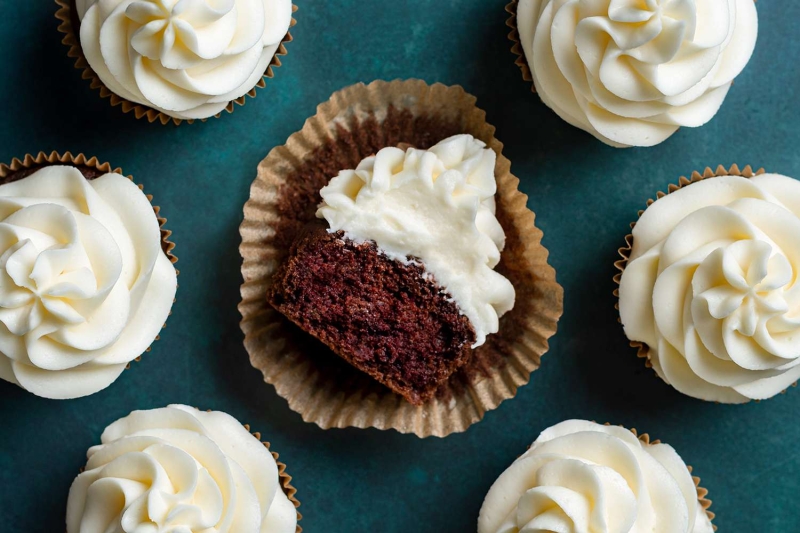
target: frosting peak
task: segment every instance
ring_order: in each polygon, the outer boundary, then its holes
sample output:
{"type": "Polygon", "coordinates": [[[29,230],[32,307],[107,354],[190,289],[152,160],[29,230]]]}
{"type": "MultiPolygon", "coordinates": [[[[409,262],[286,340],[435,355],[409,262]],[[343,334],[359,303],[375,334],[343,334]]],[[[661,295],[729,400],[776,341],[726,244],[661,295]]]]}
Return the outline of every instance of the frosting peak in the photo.
{"type": "Polygon", "coordinates": [[[657,373],[682,393],[705,400],[732,403],[772,397],[800,378],[800,289],[797,282],[800,271],[800,183],[783,175],[765,174],[750,179],[734,176],[713,177],[684,187],[660,199],[647,208],[633,230],[633,248],[620,283],[620,315],[628,338],[647,344],[649,356],[657,373]]]}
{"type": "Polygon", "coordinates": [[[757,33],[757,15],[753,0],[524,0],[520,0],[517,17],[520,38],[537,90],[543,101],[569,123],[587,131],[611,146],[651,146],[664,141],[681,126],[697,127],[707,123],[718,111],[734,78],[743,70],[754,49],[757,33]]]}
{"type": "Polygon", "coordinates": [[[671,446],[664,444],[645,444],[627,429],[571,419],[544,431],[525,454],[515,461],[493,484],[481,508],[478,524],[478,533],[524,533],[545,532],[578,533],[713,533],[713,525],[698,500],[696,489],[687,466],[671,446]]]}
{"type": "Polygon", "coordinates": [[[291,0],[83,0],[76,5],[81,22],[81,46],[91,67],[110,90],[128,100],[154,108],[171,116],[184,119],[207,118],[221,112],[229,102],[247,93],[260,80],[290,25],[291,17],[291,0]]]}
{"type": "Polygon", "coordinates": [[[505,234],[495,215],[496,180],[494,174],[496,154],[470,135],[458,135],[442,141],[429,150],[385,148],[360,163],[356,169],[343,171],[321,190],[322,201],[316,216],[328,220],[330,232],[344,231],[347,237],[357,242],[374,241],[382,252],[393,259],[401,261],[420,260],[436,281],[455,301],[476,330],[476,346],[483,344],[487,334],[498,332],[500,316],[513,307],[515,291],[510,282],[492,269],[498,264],[505,241],[505,234]]]}
{"type": "Polygon", "coordinates": [[[159,224],[148,199],[130,180],[118,174],[107,174],[89,182],[75,167],[50,165],[21,180],[0,186],[0,378],[17,384],[39,396],[60,399],[73,398],[92,394],[110,385],[130,361],[142,354],[155,338],[166,320],[176,291],[176,272],[161,248],[159,224]]]}

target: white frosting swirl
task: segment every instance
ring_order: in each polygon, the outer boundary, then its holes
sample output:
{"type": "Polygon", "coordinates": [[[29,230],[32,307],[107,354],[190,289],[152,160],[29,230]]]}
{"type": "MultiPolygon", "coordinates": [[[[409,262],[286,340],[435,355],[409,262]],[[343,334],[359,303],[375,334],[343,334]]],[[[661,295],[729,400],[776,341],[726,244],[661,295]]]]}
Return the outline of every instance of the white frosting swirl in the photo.
{"type": "Polygon", "coordinates": [[[774,173],[748,179],[734,176],[710,178],[685,187],[656,201],[644,212],[633,230],[633,248],[620,285],[620,313],[627,337],[647,344],[653,366],[661,377],[682,393],[705,400],[731,403],[770,398],[800,379],[800,182],[774,173]]]}
{"type": "Polygon", "coordinates": [[[628,430],[579,420],[573,420],[560,423],[544,431],[525,454],[515,461],[493,484],[481,508],[477,533],[713,533],[713,528],[709,518],[699,502],[695,486],[687,466],[671,446],[664,444],[644,444],[628,430]]]}
{"type": "Polygon", "coordinates": [[[320,191],[323,201],[316,215],[327,220],[331,232],[344,231],[347,237],[357,242],[372,241],[390,258],[405,262],[411,257],[419,259],[438,284],[450,295],[475,328],[477,339],[474,347],[483,344],[487,335],[498,331],[500,317],[514,306],[515,291],[510,282],[492,269],[498,264],[506,236],[495,215],[494,196],[497,188],[494,173],[496,153],[470,135],[458,135],[442,141],[429,150],[385,148],[360,163],[356,170],[344,170],[320,191]]]}
{"type": "Polygon", "coordinates": [[[742,71],[752,54],[757,36],[757,14],[753,0],[520,0],[517,17],[519,35],[538,92],[544,102],[565,120],[612,146],[652,146],[664,141],[681,126],[698,127],[709,121],[719,109],[735,77],[742,71]]]}
{"type": "Polygon", "coordinates": [[[21,180],[0,186],[0,378],[17,384],[39,396],[57,399],[75,398],[95,393],[114,382],[128,363],[143,353],[159,333],[170,311],[176,291],[176,271],[162,250],[159,225],[150,203],[144,193],[130,180],[118,174],[107,174],[88,182],[74,166],[48,166],[21,180]]]}
{"type": "Polygon", "coordinates": [[[229,102],[243,96],[253,88],[263,76],[290,25],[292,8],[291,0],[80,0],[76,5],[81,22],[80,37],[83,52],[89,64],[109,90],[127,100],[154,108],[170,116],[182,119],[199,119],[211,117],[225,109],[229,102]]]}
{"type": "Polygon", "coordinates": [[[67,533],[295,533],[297,520],[296,510],[280,486],[276,462],[268,449],[231,416],[221,412],[204,412],[182,405],[172,405],[166,408],[134,412],[108,426],[101,437],[102,444],[89,449],[87,467],[74,481],[70,490],[67,508],[67,533]]]}

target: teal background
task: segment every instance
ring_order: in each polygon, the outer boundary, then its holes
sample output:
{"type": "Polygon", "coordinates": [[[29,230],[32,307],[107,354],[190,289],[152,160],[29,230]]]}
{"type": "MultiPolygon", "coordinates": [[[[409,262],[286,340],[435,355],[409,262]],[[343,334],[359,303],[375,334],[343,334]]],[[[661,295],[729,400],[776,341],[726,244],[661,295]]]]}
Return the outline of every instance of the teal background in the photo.
{"type": "Polygon", "coordinates": [[[408,0],[398,1],[300,0],[288,57],[256,99],[221,119],[177,127],[146,123],[111,107],[80,78],[60,41],[51,0],[0,0],[2,118],[0,122],[0,162],[41,150],[84,152],[122,167],[155,196],[173,231],[180,271],[178,299],[167,327],[151,352],[108,389],[91,397],[69,401],[47,401],[0,382],[0,531],[61,533],[69,485],[105,426],[134,409],[150,409],[177,402],[228,412],[262,432],[288,465],[296,485],[306,532],[473,532],[484,495],[496,477],[547,427],[566,418],[578,417],[640,428],[674,445],[710,489],[721,532],[800,532],[799,391],[793,390],[768,401],[740,406],[715,405],[684,397],[660,381],[629,349],[614,309],[613,263],[630,223],[648,199],[694,169],[737,162],[800,177],[800,108],[797,104],[800,3],[759,1],[760,31],[755,57],[737,81],[719,115],[703,129],[684,129],[656,148],[616,150],[563,123],[529,91],[509,50],[503,0],[408,0]],[[565,313],[540,370],[516,395],[463,434],[427,439],[374,430],[322,430],[301,420],[249,364],[238,325],[240,266],[238,225],[258,161],[295,131],[332,92],[355,82],[410,77],[464,86],[486,110],[541,227],[565,295],[565,313]]]}

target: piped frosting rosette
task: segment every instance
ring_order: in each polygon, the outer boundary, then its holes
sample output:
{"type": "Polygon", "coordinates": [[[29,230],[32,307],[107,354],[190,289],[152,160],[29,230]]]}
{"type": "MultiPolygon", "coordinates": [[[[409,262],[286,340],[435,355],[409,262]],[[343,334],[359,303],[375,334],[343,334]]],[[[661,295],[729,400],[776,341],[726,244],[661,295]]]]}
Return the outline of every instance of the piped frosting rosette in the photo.
{"type": "Polygon", "coordinates": [[[638,438],[630,430],[579,420],[571,420],[556,425],[544,431],[525,454],[515,461],[493,484],[481,508],[477,533],[713,533],[713,526],[705,509],[710,503],[699,498],[699,492],[687,466],[673,448],[668,445],[638,438]]]}
{"type": "Polygon", "coordinates": [[[680,392],[701,399],[726,403],[741,403],[753,399],[766,399],[778,394],[800,378],[800,182],[778,174],[762,174],[749,179],[739,176],[715,176],[693,183],[662,197],[646,209],[633,229],[632,248],[620,280],[620,316],[628,338],[645,344],[645,350],[657,373],[680,392]]]}
{"type": "Polygon", "coordinates": [[[56,399],[76,398],[100,391],[116,380],[128,363],[146,351],[163,326],[171,309],[177,287],[176,270],[163,250],[159,222],[147,197],[130,179],[112,172],[88,181],[76,167],[55,165],[43,168],[22,179],[0,186],[0,378],[17,384],[36,395],[56,399]]]}
{"type": "MultiPolygon", "coordinates": [[[[80,20],[79,41],[81,49],[70,54],[83,56],[95,75],[109,91],[126,101],[148,107],[177,121],[209,118],[220,113],[260,84],[264,76],[272,76],[267,67],[281,63],[273,60],[276,54],[285,53],[281,42],[290,39],[287,32],[293,21],[291,0],[74,0],[74,4],[64,9],[75,9],[75,18],[59,11],[59,17],[69,26],[80,20]]],[[[69,35],[78,33],[77,28],[65,27],[61,29],[69,35]]]]}
{"type": "Polygon", "coordinates": [[[607,144],[619,147],[655,145],[664,141],[682,126],[695,127],[705,124],[717,113],[735,77],[744,69],[755,47],[758,26],[756,9],[753,0],[520,0],[509,7],[514,16],[509,23],[518,30],[511,37],[518,38],[522,48],[514,49],[525,56],[535,87],[543,102],[569,123],[590,133],[607,144]]]}
{"type": "Polygon", "coordinates": [[[266,447],[231,416],[220,412],[204,412],[182,405],[172,405],[166,408],[134,412],[108,426],[101,437],[102,444],[89,449],[87,467],[75,480],[70,490],[67,511],[67,533],[106,533],[110,531],[151,533],[295,533],[298,519],[295,506],[281,487],[277,462],[266,447]]]}

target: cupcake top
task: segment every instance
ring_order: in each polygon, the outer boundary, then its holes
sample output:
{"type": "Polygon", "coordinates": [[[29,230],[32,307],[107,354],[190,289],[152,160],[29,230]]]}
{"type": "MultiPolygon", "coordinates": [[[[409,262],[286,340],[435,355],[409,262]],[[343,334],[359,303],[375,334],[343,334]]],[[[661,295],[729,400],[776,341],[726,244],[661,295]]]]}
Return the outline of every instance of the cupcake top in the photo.
{"type": "Polygon", "coordinates": [[[713,533],[713,525],[699,501],[695,484],[687,466],[673,448],[665,444],[645,444],[629,430],[580,420],[571,420],[556,425],[544,431],[525,454],[515,461],[493,484],[481,508],[477,533],[515,533],[519,531],[550,531],[564,533],[713,533]]]}
{"type": "Polygon", "coordinates": [[[632,252],[621,278],[619,307],[622,322],[629,339],[645,343],[653,366],[660,376],[682,393],[705,400],[732,403],[772,397],[800,379],[800,182],[777,174],[764,174],[750,179],[734,176],[713,177],[689,185],[661,198],[647,208],[634,227],[632,252]]]}
{"type": "Polygon", "coordinates": [[[265,74],[268,66],[290,26],[292,9],[291,0],[76,0],[77,13],[80,19],[80,41],[86,60],[107,88],[122,98],[153,108],[172,117],[183,119],[204,119],[218,114],[232,101],[248,93],[265,74]]]}
{"type": "Polygon", "coordinates": [[[110,531],[176,533],[295,533],[297,520],[296,509],[281,489],[276,462],[267,448],[231,416],[221,412],[204,412],[182,405],[171,405],[166,408],[134,412],[107,427],[101,437],[102,444],[89,449],[86,469],[72,482],[67,507],[67,533],[105,533],[110,531]]]}
{"type": "Polygon", "coordinates": [[[115,381],[129,362],[143,353],[156,337],[167,319],[176,291],[176,271],[162,249],[159,224],[149,200],[130,179],[111,172],[88,182],[77,168],[69,166],[48,166],[25,178],[0,186],[0,377],[40,396],[57,399],[81,397],[100,391],[115,381]]]}
{"type": "Polygon", "coordinates": [[[590,133],[607,144],[619,147],[656,145],[671,136],[680,126],[697,127],[709,121],[719,109],[735,77],[742,71],[752,54],[757,36],[757,14],[753,0],[681,0],[519,0],[517,22],[520,40],[532,73],[536,89],[543,101],[569,123],[590,133]]]}
{"type": "Polygon", "coordinates": [[[374,241],[381,252],[398,261],[419,261],[440,287],[451,296],[476,330],[476,346],[483,344],[487,335],[498,331],[500,317],[514,306],[515,291],[510,282],[492,269],[498,264],[505,241],[505,234],[495,215],[494,195],[497,187],[494,172],[496,154],[483,143],[469,135],[458,135],[442,141],[429,150],[385,148],[360,163],[356,169],[343,171],[321,190],[322,202],[316,215],[327,220],[331,232],[343,231],[347,238],[357,242],[374,241]]]}

